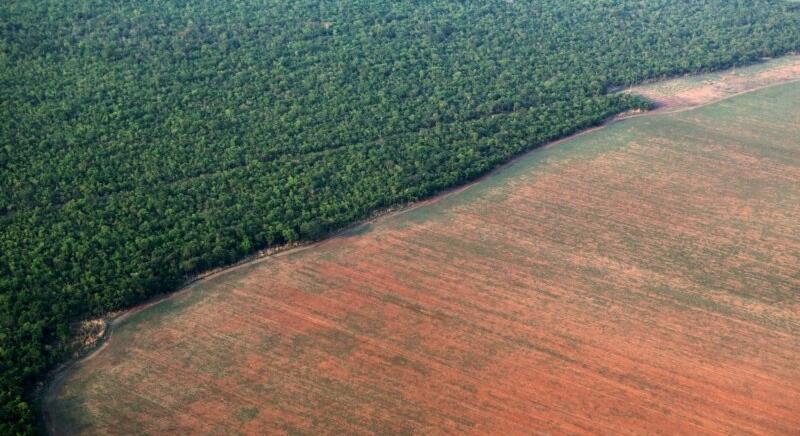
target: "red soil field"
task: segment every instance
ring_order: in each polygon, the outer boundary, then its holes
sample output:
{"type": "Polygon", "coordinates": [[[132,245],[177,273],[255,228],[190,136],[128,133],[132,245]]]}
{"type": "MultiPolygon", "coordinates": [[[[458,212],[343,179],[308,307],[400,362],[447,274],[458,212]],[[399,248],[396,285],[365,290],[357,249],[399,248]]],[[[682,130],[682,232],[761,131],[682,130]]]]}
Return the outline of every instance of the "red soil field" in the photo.
{"type": "Polygon", "coordinates": [[[741,68],[665,81],[633,87],[627,91],[642,95],[655,102],[659,105],[657,112],[680,110],[695,107],[734,95],[777,84],[800,80],[800,55],[793,55],[770,60],[763,63],[741,68]]]}
{"type": "Polygon", "coordinates": [[[333,239],[217,275],[114,323],[112,336],[99,352],[71,367],[53,383],[44,401],[50,427],[55,433],[374,434],[420,433],[447,434],[605,433],[610,434],[798,434],[800,430],[800,104],[800,83],[766,89],[692,111],[630,119],[531,154],[482,182],[423,206],[379,219],[333,239]]]}

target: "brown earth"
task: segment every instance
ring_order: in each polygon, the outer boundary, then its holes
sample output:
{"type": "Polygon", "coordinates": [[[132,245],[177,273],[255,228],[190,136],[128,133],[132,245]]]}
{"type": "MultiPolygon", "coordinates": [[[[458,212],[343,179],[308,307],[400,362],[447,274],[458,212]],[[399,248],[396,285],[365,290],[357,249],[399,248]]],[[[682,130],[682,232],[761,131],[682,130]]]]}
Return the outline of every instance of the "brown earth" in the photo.
{"type": "Polygon", "coordinates": [[[673,111],[701,106],[731,96],[782,83],[800,80],[800,55],[795,55],[775,59],[757,65],[720,72],[670,80],[633,87],[626,91],[644,96],[654,101],[659,105],[657,111],[673,111]]]}
{"type": "Polygon", "coordinates": [[[55,433],[244,433],[366,434],[429,433],[797,434],[800,426],[800,107],[800,83],[758,91],[694,111],[631,119],[531,154],[477,185],[404,213],[388,216],[312,247],[237,268],[196,283],[184,291],[115,322],[112,337],[92,359],[76,364],[53,384],[44,402],[55,433]]]}

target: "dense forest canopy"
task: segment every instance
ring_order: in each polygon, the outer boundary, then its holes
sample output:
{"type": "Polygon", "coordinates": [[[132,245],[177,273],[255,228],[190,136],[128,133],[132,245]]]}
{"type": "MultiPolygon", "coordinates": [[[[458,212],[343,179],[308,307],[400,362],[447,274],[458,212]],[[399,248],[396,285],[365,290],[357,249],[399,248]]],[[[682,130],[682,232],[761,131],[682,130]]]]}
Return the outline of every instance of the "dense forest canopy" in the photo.
{"type": "Polygon", "coordinates": [[[0,433],[33,432],[33,411],[25,399],[25,389],[65,355],[71,322],[135,304],[157,293],[173,290],[191,274],[236,260],[265,246],[316,238],[383,207],[420,198],[475,177],[524,150],[597,123],[618,112],[647,105],[641,99],[606,91],[647,79],[749,63],[800,48],[800,11],[798,4],[781,1],[677,0],[402,1],[172,0],[121,2],[110,0],[6,0],[0,8],[0,433]]]}

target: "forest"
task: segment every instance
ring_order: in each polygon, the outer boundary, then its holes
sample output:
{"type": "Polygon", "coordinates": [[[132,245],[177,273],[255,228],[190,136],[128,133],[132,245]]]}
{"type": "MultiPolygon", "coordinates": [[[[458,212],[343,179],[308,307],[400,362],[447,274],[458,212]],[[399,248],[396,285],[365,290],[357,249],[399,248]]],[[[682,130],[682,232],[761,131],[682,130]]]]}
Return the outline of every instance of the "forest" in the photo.
{"type": "Polygon", "coordinates": [[[305,0],[174,0],[123,2],[108,0],[8,0],[0,4],[0,434],[37,433],[36,406],[30,393],[46,372],[68,357],[75,322],[138,304],[155,295],[176,290],[187,279],[207,269],[232,263],[265,247],[322,237],[382,208],[417,200],[477,177],[509,159],[546,142],[597,124],[622,111],[650,107],[644,99],[608,91],[652,79],[742,65],[800,50],[800,4],[777,0],[538,0],[473,1],[305,0]]]}

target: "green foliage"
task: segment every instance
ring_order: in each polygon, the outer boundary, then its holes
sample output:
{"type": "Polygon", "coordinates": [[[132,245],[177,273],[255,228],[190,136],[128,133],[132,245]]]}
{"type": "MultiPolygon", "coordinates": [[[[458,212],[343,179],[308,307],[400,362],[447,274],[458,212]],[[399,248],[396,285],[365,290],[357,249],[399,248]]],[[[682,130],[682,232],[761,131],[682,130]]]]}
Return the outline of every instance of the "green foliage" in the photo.
{"type": "Polygon", "coordinates": [[[453,1],[318,1],[238,0],[211,2],[184,0],[117,2],[106,0],[10,0],[0,4],[0,374],[0,433],[31,432],[32,413],[22,397],[24,388],[62,357],[71,321],[130,306],[153,295],[175,289],[186,277],[208,268],[229,263],[262,247],[303,239],[314,239],[388,205],[417,199],[471,179],[518,154],[547,141],[596,124],[618,112],[643,105],[640,99],[605,92],[609,88],[657,77],[729,67],[800,48],[800,10],[780,1],[571,0],[463,2],[453,1]]]}

